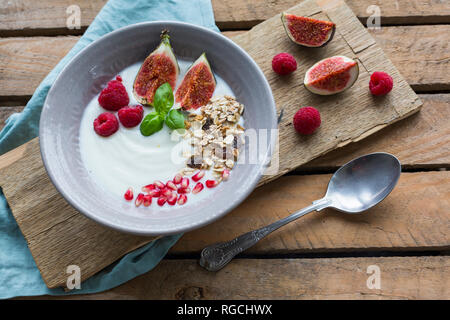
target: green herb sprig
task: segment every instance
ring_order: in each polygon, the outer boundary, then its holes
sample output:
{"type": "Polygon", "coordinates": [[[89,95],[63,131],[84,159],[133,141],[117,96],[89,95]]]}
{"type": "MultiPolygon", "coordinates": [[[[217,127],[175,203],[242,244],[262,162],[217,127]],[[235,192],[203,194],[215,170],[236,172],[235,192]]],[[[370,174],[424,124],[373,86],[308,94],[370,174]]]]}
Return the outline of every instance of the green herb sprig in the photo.
{"type": "Polygon", "coordinates": [[[149,136],[161,130],[164,123],[171,129],[175,130],[178,129],[184,129],[185,127],[183,114],[178,109],[171,109],[174,103],[174,97],[172,89],[169,83],[165,83],[156,90],[153,101],[153,105],[156,110],[146,116],[141,123],[140,128],[142,135],[149,136]]]}

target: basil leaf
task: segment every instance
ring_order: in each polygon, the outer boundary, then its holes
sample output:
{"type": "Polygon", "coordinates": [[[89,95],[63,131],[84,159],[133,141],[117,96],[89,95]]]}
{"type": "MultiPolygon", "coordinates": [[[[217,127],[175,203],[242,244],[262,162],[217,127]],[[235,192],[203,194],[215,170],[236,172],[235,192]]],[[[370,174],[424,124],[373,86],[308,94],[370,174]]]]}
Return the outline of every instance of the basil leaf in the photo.
{"type": "Polygon", "coordinates": [[[184,117],[182,113],[178,110],[177,109],[173,109],[171,110],[170,110],[165,120],[166,125],[171,129],[175,130],[176,129],[180,129],[185,128],[184,117]]]}
{"type": "Polygon", "coordinates": [[[143,136],[149,136],[158,131],[162,129],[164,121],[164,117],[158,113],[157,112],[153,112],[149,114],[143,119],[143,120],[140,125],[140,130],[143,136]]]}
{"type": "Polygon", "coordinates": [[[164,115],[167,114],[170,109],[174,103],[174,97],[172,88],[169,83],[165,83],[162,85],[156,90],[155,95],[153,101],[153,105],[155,109],[156,112],[164,115]]]}

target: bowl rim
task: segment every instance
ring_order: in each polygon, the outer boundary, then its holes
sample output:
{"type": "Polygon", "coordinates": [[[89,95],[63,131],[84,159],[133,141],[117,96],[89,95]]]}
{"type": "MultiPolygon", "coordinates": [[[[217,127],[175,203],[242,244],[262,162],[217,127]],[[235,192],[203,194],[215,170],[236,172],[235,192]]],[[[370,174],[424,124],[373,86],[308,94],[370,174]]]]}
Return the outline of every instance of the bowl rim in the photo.
{"type": "Polygon", "coordinates": [[[51,164],[46,147],[46,135],[42,135],[46,115],[48,111],[45,107],[62,77],[68,72],[67,70],[88,50],[93,47],[98,45],[119,33],[126,32],[135,28],[144,26],[149,27],[165,27],[176,26],[185,27],[208,33],[225,42],[246,57],[246,63],[252,64],[262,82],[264,89],[269,95],[270,99],[268,103],[271,113],[271,129],[278,129],[276,105],[271,88],[264,74],[258,65],[248,53],[233,41],[220,33],[205,27],[185,22],[160,20],[136,23],[119,28],[108,33],[91,42],[72,57],[62,69],[55,79],[45,99],[40,117],[39,132],[39,140],[41,157],[46,171],[52,183],[67,202],[79,212],[94,221],[106,227],[126,233],[143,236],[161,236],[178,234],[194,230],[209,224],[221,218],[233,210],[245,200],[256,187],[262,176],[264,171],[268,166],[272,157],[278,138],[278,130],[271,134],[267,152],[264,159],[259,162],[257,174],[252,177],[253,181],[249,185],[245,192],[239,193],[231,205],[219,213],[204,219],[199,223],[194,223],[187,227],[177,227],[172,230],[159,232],[150,230],[133,228],[119,224],[113,221],[105,219],[80,207],[77,202],[73,200],[69,193],[60,186],[51,168],[51,164]]]}

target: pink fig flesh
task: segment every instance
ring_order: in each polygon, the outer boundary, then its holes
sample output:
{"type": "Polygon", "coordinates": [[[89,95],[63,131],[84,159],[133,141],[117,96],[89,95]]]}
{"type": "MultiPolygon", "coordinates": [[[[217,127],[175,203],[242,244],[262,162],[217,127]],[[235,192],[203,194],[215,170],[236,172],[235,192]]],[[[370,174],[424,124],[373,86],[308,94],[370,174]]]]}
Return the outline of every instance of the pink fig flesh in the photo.
{"type": "Polygon", "coordinates": [[[213,94],[216,86],[216,81],[205,54],[202,54],[189,69],[175,95],[177,103],[180,103],[181,107],[186,110],[192,109],[196,109],[204,105],[209,101],[213,94]]]}
{"type": "Polygon", "coordinates": [[[292,41],[300,45],[308,47],[320,47],[325,45],[331,41],[335,32],[336,25],[332,22],[319,20],[307,17],[297,16],[291,14],[283,13],[282,14],[281,18],[286,32],[292,41]]]}
{"type": "Polygon", "coordinates": [[[172,88],[175,88],[178,75],[179,75],[179,67],[176,59],[171,47],[168,34],[163,31],[160,44],[144,61],[135,79],[133,86],[133,92],[137,100],[142,104],[151,105],[156,91],[161,85],[167,82],[171,85],[172,88]]]}
{"type": "Polygon", "coordinates": [[[359,68],[357,62],[345,56],[335,56],[320,61],[317,63],[306,72],[304,83],[306,88],[313,93],[321,95],[332,95],[343,91],[351,87],[357,80],[359,73],[359,68]]]}

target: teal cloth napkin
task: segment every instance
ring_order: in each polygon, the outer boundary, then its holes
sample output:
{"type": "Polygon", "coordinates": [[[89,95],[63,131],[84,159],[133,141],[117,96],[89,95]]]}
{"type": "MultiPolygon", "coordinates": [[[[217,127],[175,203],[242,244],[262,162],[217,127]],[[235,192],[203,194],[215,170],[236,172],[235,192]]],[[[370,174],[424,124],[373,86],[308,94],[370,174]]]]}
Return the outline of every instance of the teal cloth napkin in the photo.
{"type": "MultiPolygon", "coordinates": [[[[39,118],[44,101],[52,84],[63,67],[70,61],[72,57],[90,43],[104,35],[118,28],[139,22],[163,20],[182,21],[200,25],[218,31],[215,25],[213,12],[210,0],[110,0],[103,8],[78,42],[72,49],[45,78],[34,93],[23,112],[11,115],[6,121],[6,125],[0,133],[0,155],[24,143],[38,135],[39,118]]],[[[75,289],[67,293],[60,289],[48,289],[43,281],[41,276],[30,253],[25,240],[12,215],[4,196],[0,190],[0,300],[16,296],[78,294],[84,294],[104,291],[124,283],[154,268],[181,236],[177,235],[164,237],[138,249],[128,254],[118,261],[82,283],[80,290],[75,289]]]]}

